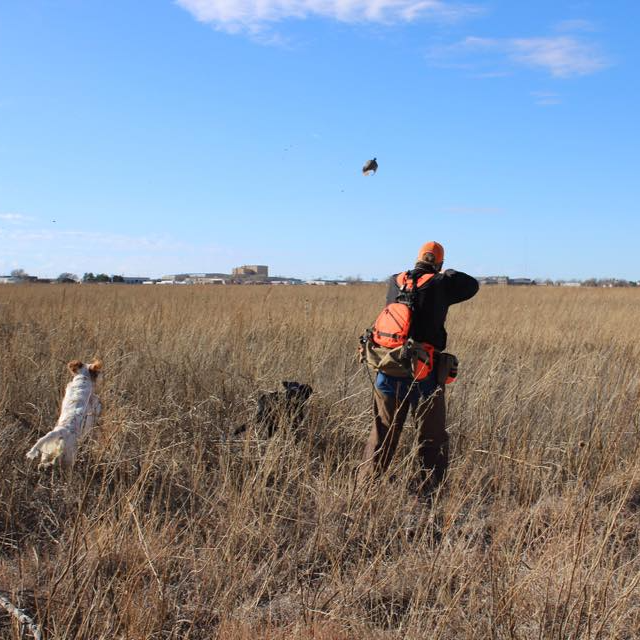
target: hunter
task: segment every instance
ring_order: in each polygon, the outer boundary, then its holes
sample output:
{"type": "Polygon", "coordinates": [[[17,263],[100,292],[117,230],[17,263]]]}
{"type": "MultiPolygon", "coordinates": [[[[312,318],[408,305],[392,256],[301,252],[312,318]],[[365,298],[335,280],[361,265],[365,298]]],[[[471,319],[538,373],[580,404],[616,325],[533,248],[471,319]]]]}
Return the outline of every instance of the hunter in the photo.
{"type": "Polygon", "coordinates": [[[388,468],[396,449],[409,408],[413,409],[419,440],[419,460],[424,494],[429,495],[443,481],[448,465],[448,434],[446,430],[445,384],[448,376],[454,376],[457,362],[453,356],[443,353],[448,338],[444,325],[449,306],[470,299],[477,293],[479,286],[476,279],[464,273],[449,269],[443,272],[444,248],[432,240],[421,247],[414,270],[391,276],[387,296],[387,307],[402,298],[408,282],[413,284],[414,296],[410,305],[412,310],[407,331],[409,338],[428,349],[431,354],[430,368],[425,369],[423,377],[409,371],[404,375],[390,375],[378,369],[374,392],[374,424],[364,451],[364,459],[359,468],[358,475],[360,479],[377,477],[388,468]]]}

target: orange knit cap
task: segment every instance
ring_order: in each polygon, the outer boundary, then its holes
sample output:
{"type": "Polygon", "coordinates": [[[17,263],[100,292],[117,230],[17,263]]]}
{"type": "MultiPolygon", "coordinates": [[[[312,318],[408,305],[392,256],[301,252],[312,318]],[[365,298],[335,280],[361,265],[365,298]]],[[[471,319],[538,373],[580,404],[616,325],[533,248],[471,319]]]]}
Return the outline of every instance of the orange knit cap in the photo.
{"type": "Polygon", "coordinates": [[[420,249],[418,256],[418,261],[422,260],[426,253],[431,253],[434,255],[436,264],[441,264],[444,260],[444,249],[442,245],[434,241],[430,241],[423,245],[420,249]]]}

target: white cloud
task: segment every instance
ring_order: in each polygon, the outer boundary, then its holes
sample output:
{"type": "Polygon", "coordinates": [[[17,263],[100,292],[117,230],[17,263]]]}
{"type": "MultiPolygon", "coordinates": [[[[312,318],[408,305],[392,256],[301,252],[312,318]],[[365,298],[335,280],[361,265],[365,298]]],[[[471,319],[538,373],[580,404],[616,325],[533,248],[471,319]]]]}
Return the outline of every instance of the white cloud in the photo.
{"type": "Polygon", "coordinates": [[[608,64],[594,45],[572,36],[556,36],[549,37],[513,39],[507,42],[508,55],[515,61],[526,65],[545,69],[556,77],[566,77],[587,75],[602,70],[608,64]]]}
{"type": "Polygon", "coordinates": [[[29,221],[33,218],[17,213],[0,213],[0,222],[4,222],[10,224],[21,224],[29,221]]]}
{"type": "Polygon", "coordinates": [[[81,276],[85,271],[155,276],[165,273],[188,271],[216,271],[221,260],[228,262],[231,255],[228,250],[209,243],[190,243],[179,240],[169,235],[132,235],[91,231],[44,228],[40,225],[30,225],[23,227],[0,227],[0,273],[8,272],[12,269],[20,267],[35,275],[54,277],[63,272],[72,272],[81,276]]]}
{"type": "Polygon", "coordinates": [[[259,32],[267,26],[288,19],[304,19],[312,17],[324,18],[350,23],[366,22],[391,24],[396,23],[407,23],[422,18],[453,20],[480,12],[479,7],[453,3],[448,0],[175,0],[178,5],[191,13],[198,21],[211,24],[215,27],[232,33],[245,31],[255,33],[259,32]]]}
{"type": "Polygon", "coordinates": [[[161,251],[180,248],[178,244],[169,237],[159,236],[132,236],[120,234],[73,230],[37,229],[22,229],[4,230],[0,227],[0,242],[5,241],[22,244],[43,242],[56,249],[94,249],[99,248],[120,251],[161,251]]]}
{"type": "Polygon", "coordinates": [[[531,94],[535,99],[536,104],[543,106],[552,106],[561,104],[562,101],[560,96],[558,93],[550,91],[532,91],[531,94]]]}
{"type": "Polygon", "coordinates": [[[456,66],[463,66],[468,68],[499,67],[499,73],[504,72],[504,66],[518,65],[542,70],[557,78],[565,78],[588,75],[606,68],[609,64],[596,44],[573,35],[556,35],[552,36],[524,38],[492,38],[468,37],[458,43],[431,51],[428,58],[433,62],[456,66]]]}
{"type": "Polygon", "coordinates": [[[476,73],[472,76],[475,78],[484,79],[491,79],[508,77],[512,75],[512,72],[504,70],[498,70],[496,71],[491,71],[476,73]]]}

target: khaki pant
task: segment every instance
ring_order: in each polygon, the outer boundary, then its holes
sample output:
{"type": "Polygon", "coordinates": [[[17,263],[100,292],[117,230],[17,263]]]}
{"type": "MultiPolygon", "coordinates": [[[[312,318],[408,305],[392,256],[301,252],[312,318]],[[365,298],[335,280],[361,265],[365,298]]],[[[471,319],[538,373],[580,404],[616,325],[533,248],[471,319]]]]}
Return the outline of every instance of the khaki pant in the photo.
{"type": "Polygon", "coordinates": [[[418,430],[420,467],[423,491],[428,493],[437,487],[443,479],[448,465],[448,435],[445,428],[446,420],[446,409],[444,385],[421,385],[407,396],[407,385],[398,383],[395,393],[389,393],[389,380],[399,380],[386,377],[384,385],[379,385],[379,374],[374,395],[374,424],[364,451],[363,461],[358,472],[358,480],[363,481],[380,476],[388,467],[395,452],[410,408],[413,408],[415,422],[418,430]],[[380,386],[384,388],[386,392],[381,391],[380,386]]]}

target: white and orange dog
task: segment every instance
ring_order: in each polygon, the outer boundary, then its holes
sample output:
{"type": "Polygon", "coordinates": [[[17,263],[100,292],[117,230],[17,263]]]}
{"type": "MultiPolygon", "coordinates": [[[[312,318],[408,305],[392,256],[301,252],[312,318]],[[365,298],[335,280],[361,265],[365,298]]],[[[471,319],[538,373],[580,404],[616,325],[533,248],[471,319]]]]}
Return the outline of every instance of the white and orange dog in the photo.
{"type": "Polygon", "coordinates": [[[67,386],[60,413],[56,426],[48,433],[39,439],[26,455],[30,459],[35,459],[40,456],[39,468],[45,468],[51,466],[59,459],[63,465],[68,466],[72,465],[75,458],[79,438],[83,433],[87,433],[95,426],[101,411],[101,403],[95,392],[95,385],[102,368],[101,360],[95,360],[90,364],[85,364],[78,360],[74,360],[67,365],[73,375],[73,379],[67,386]]]}

